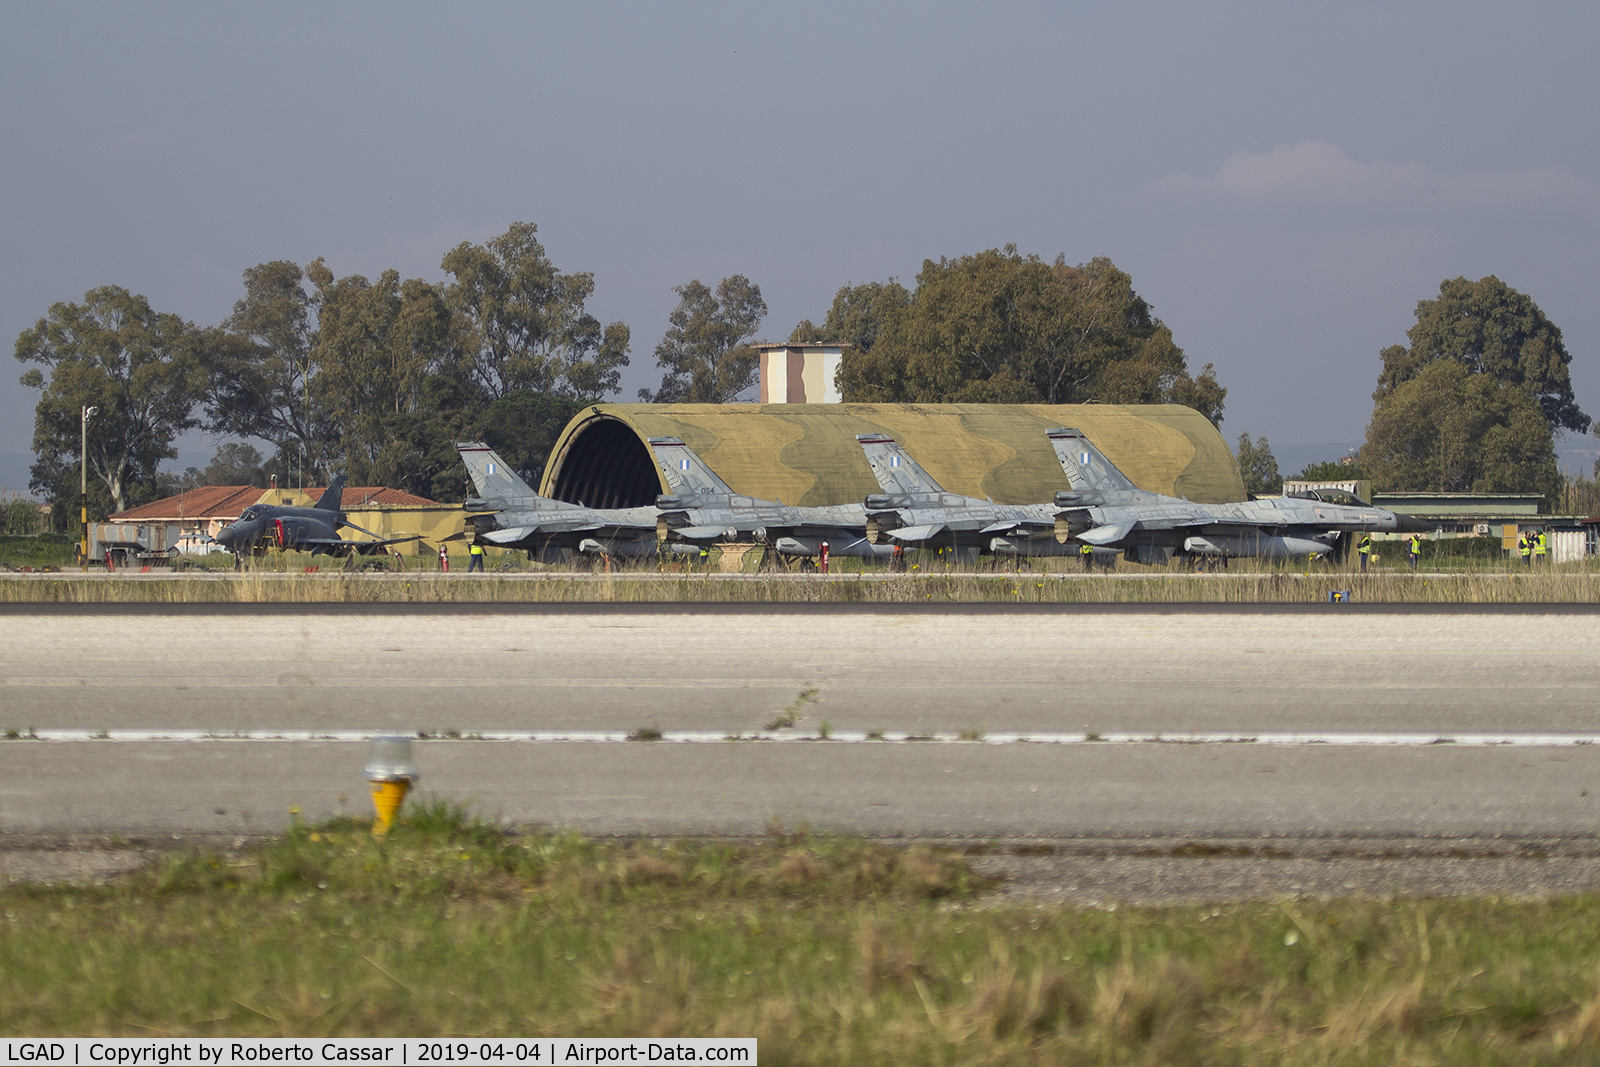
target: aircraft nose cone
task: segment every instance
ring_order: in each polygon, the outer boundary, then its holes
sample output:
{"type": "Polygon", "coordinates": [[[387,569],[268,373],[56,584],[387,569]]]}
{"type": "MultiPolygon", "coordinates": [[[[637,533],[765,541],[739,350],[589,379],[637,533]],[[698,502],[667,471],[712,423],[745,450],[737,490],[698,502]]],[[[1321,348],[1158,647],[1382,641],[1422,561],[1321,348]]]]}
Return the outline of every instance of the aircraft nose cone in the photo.
{"type": "Polygon", "coordinates": [[[1434,527],[1425,521],[1415,517],[1395,512],[1397,531],[1403,533],[1427,533],[1432,531],[1434,527]]]}

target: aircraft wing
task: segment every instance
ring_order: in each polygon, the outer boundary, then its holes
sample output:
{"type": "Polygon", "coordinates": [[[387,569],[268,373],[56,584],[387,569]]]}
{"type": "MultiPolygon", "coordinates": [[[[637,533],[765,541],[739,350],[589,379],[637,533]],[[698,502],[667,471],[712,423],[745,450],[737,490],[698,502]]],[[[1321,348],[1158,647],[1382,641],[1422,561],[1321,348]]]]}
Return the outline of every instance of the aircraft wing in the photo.
{"type": "Polygon", "coordinates": [[[886,531],[887,536],[899,541],[912,542],[918,542],[927,540],[935,536],[946,528],[946,524],[940,523],[906,527],[886,531]]]}
{"type": "Polygon", "coordinates": [[[707,540],[727,536],[730,532],[730,528],[726,526],[689,526],[670,529],[671,533],[687,540],[707,540]]]}
{"type": "Polygon", "coordinates": [[[476,537],[492,544],[504,546],[516,546],[527,540],[549,532],[537,526],[521,526],[497,530],[481,532],[476,537]]]}
{"type": "Polygon", "coordinates": [[[982,534],[998,534],[1024,530],[1030,536],[1054,532],[1054,523],[1023,519],[1021,520],[1009,520],[992,523],[981,530],[982,534]]]}
{"type": "Polygon", "coordinates": [[[356,541],[334,538],[302,538],[295,542],[293,547],[300,550],[308,550],[314,553],[322,552],[331,553],[348,550],[366,554],[392,545],[420,541],[422,535],[409,535],[409,536],[368,541],[356,541]]]}
{"type": "Polygon", "coordinates": [[[1090,545],[1103,546],[1109,546],[1123,541],[1132,531],[1137,524],[1133,521],[1126,521],[1120,523],[1092,528],[1078,535],[1079,540],[1090,545]]]}

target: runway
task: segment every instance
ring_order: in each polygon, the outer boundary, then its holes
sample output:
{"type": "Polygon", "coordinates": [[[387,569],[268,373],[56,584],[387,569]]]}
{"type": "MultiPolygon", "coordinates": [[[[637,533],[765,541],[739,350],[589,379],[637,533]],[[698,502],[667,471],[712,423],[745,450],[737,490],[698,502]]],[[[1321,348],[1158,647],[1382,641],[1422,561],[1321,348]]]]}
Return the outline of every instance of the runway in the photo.
{"type": "Polygon", "coordinates": [[[0,729],[17,737],[0,745],[0,831],[27,834],[246,834],[340,811],[365,812],[364,737],[377,732],[415,733],[424,788],[512,821],[606,833],[756,833],[773,823],[892,837],[995,838],[1593,837],[1600,814],[1599,614],[1592,611],[1165,609],[910,610],[840,607],[693,610],[634,606],[547,609],[36,611],[0,613],[0,729]]]}

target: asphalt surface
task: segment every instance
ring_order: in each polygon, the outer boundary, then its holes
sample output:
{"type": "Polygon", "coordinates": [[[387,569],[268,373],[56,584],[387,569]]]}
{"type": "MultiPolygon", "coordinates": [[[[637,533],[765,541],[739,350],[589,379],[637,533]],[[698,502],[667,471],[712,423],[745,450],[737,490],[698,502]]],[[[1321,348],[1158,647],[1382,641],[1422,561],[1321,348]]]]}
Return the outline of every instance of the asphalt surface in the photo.
{"type": "Polygon", "coordinates": [[[1563,892],[1596,886],[1600,717],[1594,706],[1600,612],[1208,610],[1135,611],[659,610],[638,608],[547,611],[6,611],[0,618],[0,729],[19,736],[0,743],[0,831],[15,846],[0,871],[20,869],[16,842],[207,835],[229,840],[338,812],[366,813],[364,734],[427,732],[416,745],[422,792],[448,796],[515,823],[619,834],[757,834],[773,824],[898,838],[1073,843],[1023,855],[1005,846],[981,862],[1003,864],[1022,894],[1039,899],[1234,899],[1281,885],[1302,893],[1563,892]],[[1248,854],[1127,853],[1125,843],[1251,841],[1248,854]],[[1362,854],[1325,855],[1328,842],[1365,843],[1362,854]],[[1411,851],[1373,843],[1416,840],[1434,844],[1411,851]],[[651,726],[665,741],[623,741],[651,726]]]}

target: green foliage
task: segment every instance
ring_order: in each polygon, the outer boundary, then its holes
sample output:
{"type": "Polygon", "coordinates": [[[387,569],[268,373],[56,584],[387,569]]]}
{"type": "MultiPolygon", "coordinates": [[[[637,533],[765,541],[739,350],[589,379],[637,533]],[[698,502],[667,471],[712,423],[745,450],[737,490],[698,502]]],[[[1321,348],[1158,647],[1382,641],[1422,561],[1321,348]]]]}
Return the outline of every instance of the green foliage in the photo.
{"type": "Polygon", "coordinates": [[[255,447],[246,443],[226,442],[219,446],[211,461],[200,474],[202,484],[210,486],[263,486],[267,484],[264,466],[264,459],[255,447]]]}
{"type": "Polygon", "coordinates": [[[1586,433],[1591,422],[1575,403],[1569,373],[1570,358],[1559,331],[1531,299],[1491,275],[1473,283],[1461,276],[1441,282],[1439,298],[1420,301],[1416,309],[1417,323],[1407,332],[1409,347],[1395,345],[1382,350],[1383,365],[1374,399],[1379,401],[1418,375],[1429,365],[1441,359],[1457,363],[1469,373],[1485,375],[1497,382],[1518,385],[1536,399],[1549,425],[1586,433]]]}
{"type": "Polygon", "coordinates": [[[1225,393],[1210,366],[1193,378],[1169,331],[1132,287],[1131,278],[1104,257],[1073,268],[1060,256],[1051,264],[1009,246],[955,259],[926,260],[908,303],[886,287],[875,292],[863,286],[841,291],[819,336],[849,338],[846,329],[853,323],[873,343],[846,350],[837,379],[845,400],[915,402],[1186,403],[1220,424],[1225,393]]]}
{"type": "Polygon", "coordinates": [[[42,512],[38,503],[30,498],[17,497],[4,503],[0,508],[0,533],[12,535],[36,535],[46,531],[49,524],[49,516],[42,512]]]}
{"type": "Polygon", "coordinates": [[[537,486],[556,440],[569,421],[593,400],[552,395],[520,390],[512,392],[490,404],[481,417],[481,437],[530,485],[537,486]]]}
{"type": "Polygon", "coordinates": [[[1500,381],[1489,375],[1470,372],[1456,360],[1436,360],[1421,368],[1415,376],[1383,394],[1377,402],[1361,454],[1361,465],[1385,491],[1478,492],[1538,492],[1553,498],[1561,489],[1550,426],[1533,396],[1522,386],[1500,381]]]}
{"type": "Polygon", "coordinates": [[[38,366],[27,371],[20,379],[25,386],[44,390],[36,410],[31,488],[47,493],[58,505],[77,503],[83,407],[96,406],[87,437],[89,471],[105,492],[90,496],[94,512],[119,511],[153,496],[160,461],[177,456],[172,444],[179,434],[199,424],[192,413],[205,381],[198,330],[175,315],[155,312],[146,299],[113,285],[89,291],[81,303],[52,304],[47,316],[17,337],[16,359],[49,369],[48,381],[38,366]]]}
{"type": "Polygon", "coordinates": [[[72,561],[75,541],[64,534],[54,533],[23,534],[15,532],[9,532],[0,536],[0,563],[12,567],[31,567],[36,569],[47,566],[65,566],[72,561]]]}
{"type": "MultiPolygon", "coordinates": [[[[306,274],[296,263],[279,260],[244,270],[245,295],[219,330],[206,331],[204,350],[209,376],[205,399],[205,424],[213,433],[263,439],[276,445],[283,475],[292,467],[327,474],[337,431],[310,383],[316,371],[312,351],[315,335],[312,322],[321,295],[313,296],[305,287],[306,274]]],[[[319,258],[308,271],[330,280],[331,276],[319,258]]]]}
{"type": "Polygon", "coordinates": [[[503,234],[478,247],[465,241],[446,255],[440,266],[454,277],[444,296],[458,319],[471,380],[488,398],[497,399],[519,389],[574,397],[603,395],[617,390],[621,368],[629,363],[630,329],[619,321],[603,327],[584,307],[595,288],[591,272],[560,273],[550,261],[536,236],[536,224],[516,222],[503,234]]]}
{"type": "Polygon", "coordinates": [[[1246,491],[1252,494],[1271,494],[1281,492],[1283,480],[1267,439],[1264,435],[1253,442],[1247,433],[1239,436],[1236,458],[1246,491]]]}
{"type": "Polygon", "coordinates": [[[854,286],[844,285],[837,292],[822,326],[818,327],[808,319],[799,323],[789,337],[790,342],[808,343],[848,344],[854,348],[857,355],[869,353],[888,324],[911,305],[912,296],[908,290],[892,278],[886,283],[872,282],[854,286]]]}
{"type": "MultiPolygon", "coordinates": [[[[354,820],[303,828],[242,851],[177,856],[113,885],[0,887],[7,936],[0,940],[0,997],[10,1029],[34,1037],[69,1034],[254,1037],[471,1034],[476,1042],[537,1035],[754,1037],[766,1063],[1071,1064],[1575,1064],[1592,1062],[1600,1027],[1592,935],[1600,905],[1593,895],[1540,899],[1348,900],[1282,899],[1156,907],[979,901],[987,883],[953,850],[773,832],[764,840],[593,840],[571,835],[512,835],[436,803],[378,843],[354,820]]],[[[1167,863],[1204,863],[1202,852],[1167,863]]]]}
{"type": "Polygon", "coordinates": [[[674,289],[681,301],[669,316],[670,327],[655,351],[657,365],[665,370],[660,386],[654,392],[640,389],[639,398],[648,403],[728,403],[754,386],[759,368],[759,353],[744,343],[753,338],[768,310],[757,285],[741,274],[722,279],[714,292],[697,279],[674,289]]]}
{"type": "Polygon", "coordinates": [[[1336,460],[1331,460],[1310,464],[1293,477],[1297,480],[1308,481],[1341,481],[1364,480],[1368,477],[1359,465],[1342,463],[1336,460]]]}
{"type": "Polygon", "coordinates": [[[437,402],[453,395],[447,384],[457,370],[451,360],[452,316],[447,304],[435,287],[415,278],[402,283],[396,271],[385,271],[374,285],[359,275],[336,280],[319,262],[310,274],[316,287],[320,318],[311,356],[318,370],[311,386],[323,411],[337,429],[343,471],[355,485],[386,485],[418,491],[429,490],[442,458],[453,454],[446,424],[453,413],[437,402]]]}

